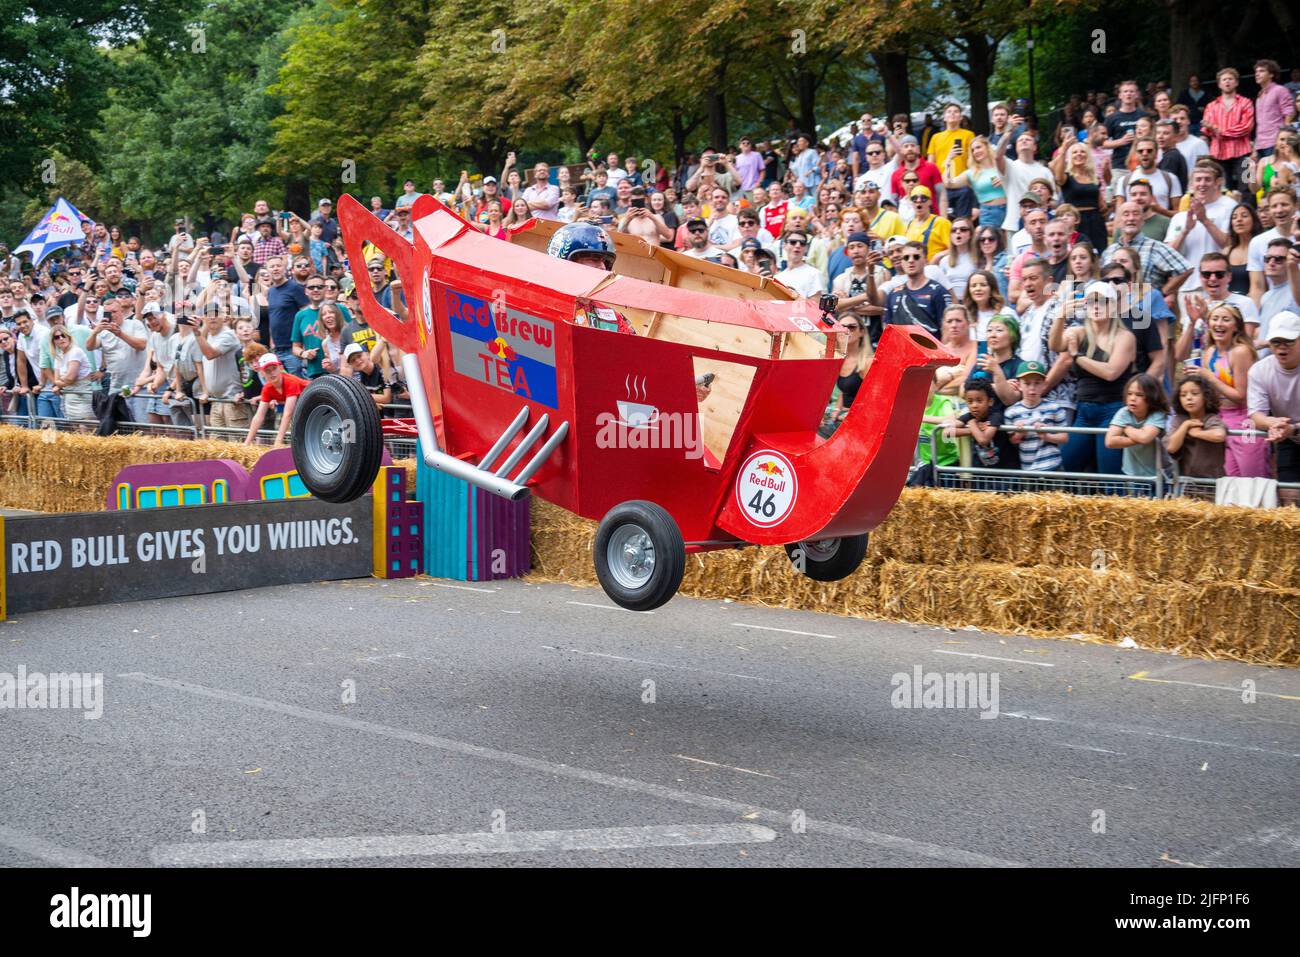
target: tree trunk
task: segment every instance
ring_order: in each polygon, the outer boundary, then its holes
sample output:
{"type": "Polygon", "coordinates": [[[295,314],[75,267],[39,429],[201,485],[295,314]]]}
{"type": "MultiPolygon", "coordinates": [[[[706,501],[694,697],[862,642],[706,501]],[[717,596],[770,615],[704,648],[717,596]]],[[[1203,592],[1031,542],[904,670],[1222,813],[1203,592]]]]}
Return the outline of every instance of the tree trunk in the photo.
{"type": "Polygon", "coordinates": [[[987,135],[990,128],[989,112],[987,108],[989,81],[995,64],[997,48],[985,34],[976,33],[962,36],[968,52],[967,62],[968,70],[967,79],[969,90],[971,126],[973,131],[979,135],[987,135]]]}
{"type": "Polygon", "coordinates": [[[885,95],[885,114],[890,118],[899,113],[910,114],[910,87],[908,78],[907,57],[905,53],[886,51],[872,54],[881,77],[885,95]]]}
{"type": "Polygon", "coordinates": [[[728,141],[728,127],[725,95],[715,87],[706,96],[708,114],[709,140],[710,146],[715,149],[724,150],[728,141]]]}
{"type": "Polygon", "coordinates": [[[288,178],[285,182],[285,209],[294,210],[308,210],[309,214],[315,211],[315,202],[311,199],[308,182],[300,178],[288,178]]]}
{"type": "MultiPolygon", "coordinates": [[[[1165,0],[1169,15],[1171,83],[1174,90],[1179,91],[1185,87],[1188,75],[1200,73],[1202,42],[1206,24],[1203,0],[1165,0]]],[[[1212,89],[1213,83],[1204,84],[1212,89]]]]}
{"type": "Polygon", "coordinates": [[[687,132],[681,112],[677,110],[672,110],[670,118],[670,132],[672,140],[674,160],[675,167],[680,167],[685,161],[687,132]]]}
{"type": "Polygon", "coordinates": [[[817,135],[815,105],[817,85],[815,77],[805,69],[800,69],[797,75],[797,89],[799,114],[798,119],[802,130],[807,132],[815,143],[821,138],[817,135]]]}

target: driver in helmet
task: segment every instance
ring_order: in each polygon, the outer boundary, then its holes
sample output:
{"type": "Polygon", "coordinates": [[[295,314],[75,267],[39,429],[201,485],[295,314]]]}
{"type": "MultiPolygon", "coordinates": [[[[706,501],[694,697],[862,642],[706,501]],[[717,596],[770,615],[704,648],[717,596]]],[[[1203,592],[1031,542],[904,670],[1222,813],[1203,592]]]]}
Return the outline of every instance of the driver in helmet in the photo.
{"type": "MultiPolygon", "coordinates": [[[[616,255],[613,242],[608,233],[597,223],[587,220],[567,224],[553,234],[547,248],[548,255],[582,265],[590,266],[611,272],[616,255]]],[[[579,299],[574,324],[635,335],[635,330],[625,317],[614,309],[579,299]]]]}

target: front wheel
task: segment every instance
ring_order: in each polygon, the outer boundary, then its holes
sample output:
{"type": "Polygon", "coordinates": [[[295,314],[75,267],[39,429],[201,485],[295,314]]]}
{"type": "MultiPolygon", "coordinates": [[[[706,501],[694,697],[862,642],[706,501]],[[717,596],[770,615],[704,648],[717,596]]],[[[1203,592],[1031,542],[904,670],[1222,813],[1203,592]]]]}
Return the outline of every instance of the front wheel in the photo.
{"type": "Polygon", "coordinates": [[[620,606],[637,611],[653,610],[671,599],[679,587],[685,569],[685,547],[680,530],[669,514],[661,506],[645,501],[629,501],[616,506],[600,522],[594,543],[594,560],[596,575],[605,593],[620,606]]]}
{"type": "Polygon", "coordinates": [[[372,487],[382,462],[383,448],[382,426],[376,405],[368,392],[354,379],[331,373],[314,380],[299,396],[292,425],[292,449],[296,468],[305,486],[314,496],[327,502],[342,503],[358,498],[372,487]]]}
{"type": "Polygon", "coordinates": [[[814,541],[810,540],[784,545],[785,549],[792,564],[799,572],[816,581],[829,582],[841,580],[854,572],[860,565],[866,554],[868,543],[868,534],[838,538],[831,538],[814,541]]]}

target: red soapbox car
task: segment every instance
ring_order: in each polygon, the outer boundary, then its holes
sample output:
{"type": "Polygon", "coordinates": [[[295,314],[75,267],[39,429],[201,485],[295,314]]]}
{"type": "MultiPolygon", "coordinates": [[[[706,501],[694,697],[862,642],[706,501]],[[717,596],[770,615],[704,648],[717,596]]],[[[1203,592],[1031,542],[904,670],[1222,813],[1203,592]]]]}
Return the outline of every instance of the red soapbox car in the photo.
{"type": "MultiPolygon", "coordinates": [[[[365,320],[400,351],[425,463],[511,500],[532,492],[564,509],[600,522],[593,547],[596,575],[609,597],[624,608],[647,611],[671,599],[681,582],[687,553],[754,544],[785,546],[798,570],[819,581],[839,580],[856,570],[865,555],[868,533],[885,519],[906,481],[934,368],[959,361],[920,326],[887,326],[850,413],[829,440],[817,433],[842,360],[834,350],[845,331],[819,303],[798,300],[779,283],[617,235],[614,272],[548,257],[543,249],[559,223],[532,220],[505,242],[488,236],[428,195],[412,207],[413,242],[397,234],[347,194],[337,208],[365,320]],[[394,314],[377,301],[365,271],[366,243],[393,261],[403,295],[394,314]],[[587,322],[594,310],[618,312],[637,333],[606,331],[587,322]]],[[[307,489],[326,501],[347,501],[370,490],[382,455],[382,425],[373,400],[357,381],[333,374],[315,380],[298,400],[291,438],[296,464],[307,489]]]]}

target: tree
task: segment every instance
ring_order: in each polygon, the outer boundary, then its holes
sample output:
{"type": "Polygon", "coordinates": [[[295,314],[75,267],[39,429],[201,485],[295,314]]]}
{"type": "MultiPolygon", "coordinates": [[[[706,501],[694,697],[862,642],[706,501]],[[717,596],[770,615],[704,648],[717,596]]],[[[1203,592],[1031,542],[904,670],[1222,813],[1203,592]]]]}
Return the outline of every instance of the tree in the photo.
{"type": "Polygon", "coordinates": [[[47,172],[51,151],[57,150],[67,157],[94,162],[93,135],[113,74],[113,63],[107,51],[127,43],[174,14],[175,0],[144,0],[128,5],[102,0],[0,0],[0,187],[36,188],[47,172]]]}

